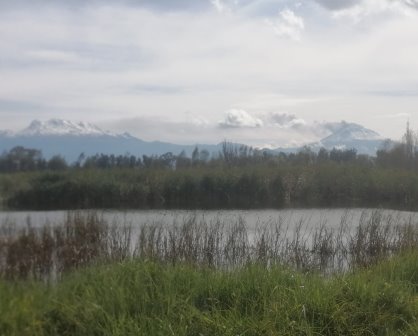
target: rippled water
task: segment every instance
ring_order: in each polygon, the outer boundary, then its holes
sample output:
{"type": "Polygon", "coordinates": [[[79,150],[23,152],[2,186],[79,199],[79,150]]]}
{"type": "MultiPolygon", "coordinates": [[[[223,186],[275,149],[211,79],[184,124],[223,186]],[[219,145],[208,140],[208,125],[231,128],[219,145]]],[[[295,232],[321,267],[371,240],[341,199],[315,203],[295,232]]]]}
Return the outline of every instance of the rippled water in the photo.
{"type": "MultiPolygon", "coordinates": [[[[208,223],[219,221],[226,224],[242,219],[249,229],[271,224],[280,224],[290,230],[300,227],[308,231],[323,225],[331,228],[339,227],[343,220],[348,227],[357,227],[362,216],[370,217],[374,212],[379,211],[385,222],[394,223],[403,223],[418,220],[418,213],[414,212],[360,208],[358,209],[298,209],[276,210],[224,210],[208,211],[204,210],[194,211],[181,210],[115,211],[108,211],[98,210],[97,213],[110,223],[135,225],[154,224],[171,225],[176,222],[180,223],[192,216],[198,220],[208,223]]],[[[19,227],[29,224],[33,227],[39,227],[47,224],[58,225],[63,223],[69,211],[43,211],[39,212],[27,211],[12,212],[5,211],[0,213],[0,223],[11,223],[19,227]]]]}
{"type": "Polygon", "coordinates": [[[250,261],[271,265],[277,263],[306,270],[319,270],[325,273],[351,269],[357,266],[370,265],[387,256],[417,246],[418,213],[388,210],[359,208],[349,209],[236,210],[220,211],[94,211],[94,217],[77,215],[92,211],[78,211],[76,216],[68,216],[73,212],[63,211],[39,212],[0,212],[0,237],[6,242],[2,253],[15,253],[18,265],[8,265],[8,258],[3,257],[2,273],[25,269],[23,276],[56,276],[58,269],[65,270],[69,259],[71,267],[94,261],[97,255],[87,253],[94,250],[107,260],[119,260],[118,256],[132,257],[173,262],[189,262],[220,267],[234,267],[241,266],[250,261]],[[39,246],[44,246],[45,236],[49,239],[45,247],[53,247],[42,251],[41,255],[24,255],[25,251],[39,252],[39,246]],[[46,274],[38,272],[44,265],[39,263],[46,255],[50,257],[46,274]],[[44,225],[59,226],[53,229],[36,230],[44,225]],[[81,223],[80,229],[72,230],[74,223],[81,223]],[[98,228],[95,224],[103,222],[110,224],[98,228]],[[27,226],[37,229],[33,230],[18,230],[27,226]],[[27,242],[32,242],[32,247],[27,248],[27,242]],[[79,255],[83,250],[86,255],[79,255]],[[67,226],[63,226],[68,218],[67,226]]]}

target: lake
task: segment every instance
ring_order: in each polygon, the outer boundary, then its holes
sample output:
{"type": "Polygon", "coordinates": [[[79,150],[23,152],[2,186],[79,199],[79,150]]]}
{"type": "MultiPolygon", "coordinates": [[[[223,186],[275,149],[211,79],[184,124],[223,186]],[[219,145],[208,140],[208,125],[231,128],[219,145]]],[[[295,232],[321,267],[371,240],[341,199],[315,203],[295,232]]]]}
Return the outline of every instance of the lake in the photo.
{"type": "MultiPolygon", "coordinates": [[[[281,224],[290,231],[301,226],[306,230],[312,230],[322,226],[330,228],[338,228],[343,220],[348,228],[356,228],[360,222],[368,219],[377,212],[381,215],[384,223],[401,224],[418,219],[418,213],[416,212],[361,208],[355,209],[297,209],[275,210],[197,210],[193,211],[185,210],[152,210],[140,211],[136,210],[118,211],[97,210],[98,214],[109,223],[126,224],[134,227],[146,224],[160,224],[164,226],[184,222],[186,218],[195,217],[200,222],[212,223],[218,221],[225,224],[234,223],[242,219],[249,230],[268,225],[281,224]]],[[[26,226],[29,222],[32,227],[40,227],[46,224],[54,226],[63,223],[69,211],[1,211],[0,216],[0,223],[10,223],[18,226],[26,226]]]]}
{"type": "MultiPolygon", "coordinates": [[[[241,266],[251,261],[271,265],[277,263],[305,270],[319,270],[323,272],[343,271],[375,263],[381,258],[415,247],[418,242],[418,213],[413,212],[360,208],[353,209],[228,210],[216,211],[155,210],[143,211],[94,211],[95,216],[68,216],[72,214],[90,214],[91,211],[70,212],[66,211],[31,212],[0,212],[0,244],[3,238],[3,255],[42,252],[40,256],[32,255],[20,259],[25,266],[28,258],[32,260],[27,271],[35,276],[45,276],[36,272],[44,266],[36,263],[47,255],[50,262],[46,273],[48,277],[58,269],[62,271],[92,261],[95,257],[109,260],[134,257],[146,260],[159,260],[165,262],[186,262],[224,268],[241,266]],[[46,225],[56,228],[43,230],[37,230],[46,225]],[[104,222],[111,225],[96,225],[104,222]],[[27,225],[35,230],[26,230],[27,225]],[[68,218],[68,225],[63,225],[68,218]]],[[[10,268],[7,263],[8,258],[4,256],[2,266],[0,253],[0,271],[21,268],[10,268]]]]}

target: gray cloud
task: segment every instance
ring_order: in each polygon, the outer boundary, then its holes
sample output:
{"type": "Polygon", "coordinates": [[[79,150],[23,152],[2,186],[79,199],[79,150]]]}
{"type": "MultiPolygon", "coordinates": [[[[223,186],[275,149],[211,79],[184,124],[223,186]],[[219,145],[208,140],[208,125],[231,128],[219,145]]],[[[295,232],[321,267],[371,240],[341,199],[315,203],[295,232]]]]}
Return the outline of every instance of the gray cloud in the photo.
{"type": "MultiPolygon", "coordinates": [[[[418,0],[399,0],[402,2],[407,5],[416,9],[418,9],[418,0]]],[[[393,1],[395,0],[391,0],[393,1]]]]}
{"type": "Polygon", "coordinates": [[[99,126],[105,129],[110,129],[117,133],[122,133],[127,132],[144,140],[149,141],[164,141],[183,144],[212,143],[221,141],[221,138],[217,136],[219,130],[214,127],[207,125],[206,121],[188,114],[189,121],[173,121],[173,120],[149,117],[138,117],[123,119],[118,119],[101,122],[99,126]]]}
{"type": "Polygon", "coordinates": [[[206,0],[148,0],[123,0],[126,2],[132,4],[137,4],[141,6],[158,9],[169,10],[174,10],[191,9],[196,10],[209,7],[210,3],[206,0]]]}
{"type": "MultiPolygon", "coordinates": [[[[83,7],[102,5],[125,5],[139,7],[160,11],[193,11],[206,10],[212,8],[216,9],[220,11],[227,10],[240,11],[248,14],[258,16],[269,16],[276,15],[281,8],[290,7],[295,4],[293,0],[69,0],[0,0],[0,9],[29,8],[38,8],[43,6],[62,7],[75,9],[83,7]]],[[[336,9],[347,7],[352,4],[360,0],[311,0],[319,3],[327,8],[336,9]]],[[[414,0],[394,0],[397,1],[414,2],[414,0]]]]}
{"type": "Polygon", "coordinates": [[[157,85],[138,85],[133,88],[134,93],[135,92],[147,94],[177,94],[183,92],[184,90],[180,87],[161,86],[157,85]]]}
{"type": "Polygon", "coordinates": [[[302,126],[306,125],[306,124],[305,120],[299,118],[292,114],[284,113],[271,113],[269,116],[269,122],[276,126],[283,128],[299,128],[302,126]]]}
{"type": "MultiPolygon", "coordinates": [[[[226,0],[231,9],[227,15],[218,15],[210,0],[166,1],[100,0],[0,0],[0,56],[1,98],[18,101],[23,98],[43,104],[36,112],[34,107],[5,102],[0,112],[2,125],[9,128],[22,122],[24,111],[30,120],[41,116],[92,121],[103,119],[159,116],[163,119],[184,120],[183,114],[187,108],[210,121],[206,139],[251,139],[253,144],[288,142],[294,132],[301,138],[311,140],[316,135],[308,129],[314,113],[321,119],[344,118],[366,124],[377,122],[381,134],[398,134],[393,123],[372,119],[371,115],[400,111],[411,114],[411,122],[418,123],[418,113],[414,112],[418,98],[414,91],[418,71],[416,33],[418,29],[417,12],[407,7],[416,4],[411,0],[358,0],[359,5],[337,13],[331,9],[352,5],[355,1],[306,0],[298,7],[289,0],[240,0],[237,6],[231,0],[226,0]],[[299,43],[293,43],[284,38],[278,38],[259,16],[271,13],[275,16],[287,9],[306,22],[303,38],[299,43]],[[271,121],[264,113],[284,110],[306,120],[307,125],[295,130],[293,118],[277,116],[271,121]],[[367,25],[354,25],[348,29],[343,15],[367,17],[367,25]],[[232,106],[241,106],[246,114],[229,113],[226,117],[222,112],[232,106]],[[27,10],[6,12],[2,8],[16,4],[24,9],[33,6],[27,10]],[[34,9],[40,4],[57,5],[53,8],[34,9]],[[67,10],[69,6],[79,6],[80,10],[67,10]],[[400,91],[387,92],[392,86],[400,91]],[[246,111],[259,113],[251,116],[246,111]],[[174,16],[171,11],[178,9],[174,16]]],[[[200,129],[193,134],[188,125],[168,125],[164,130],[168,140],[175,142],[188,138],[201,139],[203,135],[200,129]]],[[[161,128],[148,126],[139,131],[149,133],[149,139],[160,138],[161,128]]],[[[196,129],[206,121],[195,119],[196,129]]],[[[398,124],[403,132],[404,127],[402,119],[398,124]]]]}
{"type": "Polygon", "coordinates": [[[279,18],[275,21],[268,21],[273,28],[276,35],[283,37],[287,37],[294,40],[299,40],[302,32],[305,28],[303,17],[297,16],[292,10],[286,9],[279,12],[279,18]]]}
{"type": "MultiPolygon", "coordinates": [[[[357,4],[360,4],[365,1],[359,0],[313,0],[318,3],[324,7],[329,9],[332,10],[339,10],[351,7],[357,4]]],[[[387,2],[392,2],[394,3],[399,2],[410,7],[418,9],[418,0],[381,0],[382,2],[386,1],[387,2]]]]}
{"type": "MultiPolygon", "coordinates": [[[[197,11],[206,10],[211,8],[236,10],[253,15],[258,15],[267,16],[276,15],[279,8],[293,7],[294,2],[289,0],[70,0],[31,0],[0,0],[0,9],[15,9],[38,8],[43,6],[58,7],[63,7],[75,9],[83,7],[102,5],[124,5],[140,7],[158,11],[197,11]]],[[[339,10],[351,7],[362,2],[362,0],[311,0],[330,10],[339,10]]],[[[418,9],[418,0],[380,0],[391,2],[400,2],[408,6],[418,9]]]]}
{"type": "Polygon", "coordinates": [[[418,97],[418,90],[410,89],[401,90],[399,89],[394,89],[390,90],[372,90],[365,92],[366,94],[371,95],[381,96],[390,97],[418,97]]]}
{"type": "MultiPolygon", "coordinates": [[[[60,41],[54,38],[46,35],[47,32],[45,28],[42,32],[44,36],[29,33],[23,34],[16,34],[18,38],[14,44],[14,48],[6,49],[0,54],[0,70],[22,69],[35,67],[52,69],[56,68],[78,70],[99,71],[97,70],[114,71],[147,68],[158,62],[158,57],[151,51],[140,46],[118,41],[110,43],[97,42],[86,39],[67,37],[67,41],[60,41]],[[19,42],[19,38],[31,40],[27,45],[23,42],[19,42]]],[[[87,29],[85,24],[79,31],[83,31],[87,29]]],[[[74,36],[77,30],[74,28],[74,36]]],[[[65,14],[61,17],[66,17],[65,14]]]]}
{"type": "Polygon", "coordinates": [[[227,111],[225,115],[225,119],[219,123],[220,128],[255,128],[263,126],[263,122],[261,119],[254,117],[244,110],[238,109],[232,109],[227,111]]]}
{"type": "MultiPolygon", "coordinates": [[[[351,7],[360,2],[362,2],[358,0],[314,0],[318,3],[326,8],[333,10],[338,10],[346,8],[351,7]]],[[[381,0],[383,1],[385,0],[381,0]]],[[[404,0],[406,1],[408,0],[404,0]]]]}
{"type": "Polygon", "coordinates": [[[411,115],[411,113],[398,112],[400,113],[395,113],[383,114],[375,117],[378,117],[376,118],[394,119],[410,119],[411,115]]]}
{"type": "Polygon", "coordinates": [[[34,0],[30,1],[26,0],[16,0],[12,1],[6,0],[0,0],[0,8],[27,8],[29,7],[36,8],[40,6],[62,6],[72,8],[76,8],[97,5],[101,5],[105,4],[110,5],[129,5],[141,7],[152,9],[172,11],[183,10],[197,10],[210,7],[210,3],[209,0],[70,0],[72,1],[64,0],[34,0]]]}
{"type": "Polygon", "coordinates": [[[29,111],[39,110],[43,107],[42,106],[36,103],[24,101],[12,100],[8,100],[0,99],[0,111],[12,112],[29,111]]]}

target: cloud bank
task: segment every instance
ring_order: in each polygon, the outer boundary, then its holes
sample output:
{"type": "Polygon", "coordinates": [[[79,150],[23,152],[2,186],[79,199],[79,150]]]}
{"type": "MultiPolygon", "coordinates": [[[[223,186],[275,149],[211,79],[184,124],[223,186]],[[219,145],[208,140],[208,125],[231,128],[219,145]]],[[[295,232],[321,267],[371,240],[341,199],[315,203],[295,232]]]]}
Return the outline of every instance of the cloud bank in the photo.
{"type": "Polygon", "coordinates": [[[280,11],[279,16],[275,21],[270,20],[266,21],[273,27],[275,34],[281,37],[287,37],[297,41],[301,39],[301,34],[305,28],[304,21],[302,17],[296,15],[292,10],[288,9],[283,9],[285,10],[280,11]]]}
{"type": "MultiPolygon", "coordinates": [[[[318,3],[326,8],[333,10],[338,10],[354,6],[356,4],[361,3],[361,0],[314,0],[318,3]]],[[[380,0],[383,1],[387,1],[385,0],[380,0]]]]}
{"type": "Polygon", "coordinates": [[[263,126],[263,122],[261,119],[254,117],[247,112],[243,110],[239,109],[232,109],[226,112],[224,120],[223,120],[218,123],[221,128],[255,128],[263,126]]]}
{"type": "Polygon", "coordinates": [[[299,128],[306,125],[306,121],[303,119],[299,118],[292,114],[284,113],[272,113],[268,116],[273,126],[277,126],[281,128],[299,128]]]}
{"type": "Polygon", "coordinates": [[[316,120],[348,120],[362,124],[385,135],[395,137],[404,130],[404,120],[393,118],[393,123],[380,116],[401,113],[411,116],[411,124],[418,123],[418,95],[414,94],[418,85],[418,14],[416,0],[308,0],[299,2],[288,0],[123,0],[57,1],[43,0],[0,1],[0,121],[4,128],[21,128],[34,119],[58,118],[107,123],[109,128],[120,119],[157,120],[145,130],[137,123],[131,132],[140,137],[146,131],[149,139],[189,141],[194,142],[204,135],[200,132],[190,133],[188,112],[195,117],[192,122],[205,130],[205,138],[216,142],[225,138],[254,144],[299,141],[315,136],[309,126],[316,120]]]}

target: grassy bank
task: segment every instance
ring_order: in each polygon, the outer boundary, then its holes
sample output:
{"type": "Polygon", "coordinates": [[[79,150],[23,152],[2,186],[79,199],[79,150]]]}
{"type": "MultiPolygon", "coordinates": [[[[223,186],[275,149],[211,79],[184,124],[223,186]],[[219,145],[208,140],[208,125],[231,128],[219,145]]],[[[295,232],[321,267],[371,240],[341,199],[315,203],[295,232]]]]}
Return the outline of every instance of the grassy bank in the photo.
{"type": "Polygon", "coordinates": [[[372,335],[418,335],[418,253],[409,253],[386,261],[367,269],[329,278],[313,274],[306,274],[279,267],[266,268],[255,264],[231,271],[224,271],[178,264],[173,266],[152,262],[132,261],[88,268],[66,276],[58,283],[53,285],[25,282],[12,283],[0,281],[0,335],[182,335],[372,335]]]}
{"type": "Polygon", "coordinates": [[[248,228],[243,218],[231,223],[199,221],[196,216],[185,217],[182,221],[166,226],[156,223],[146,223],[130,226],[108,223],[96,213],[69,213],[64,223],[54,223],[38,228],[5,222],[0,227],[0,336],[86,335],[185,335],[189,336],[240,335],[418,335],[418,225],[412,219],[401,221],[377,211],[368,216],[361,216],[357,227],[349,229],[344,215],[340,226],[333,229],[322,226],[305,232],[303,222],[290,235],[285,222],[261,223],[259,228],[248,228]]]}

